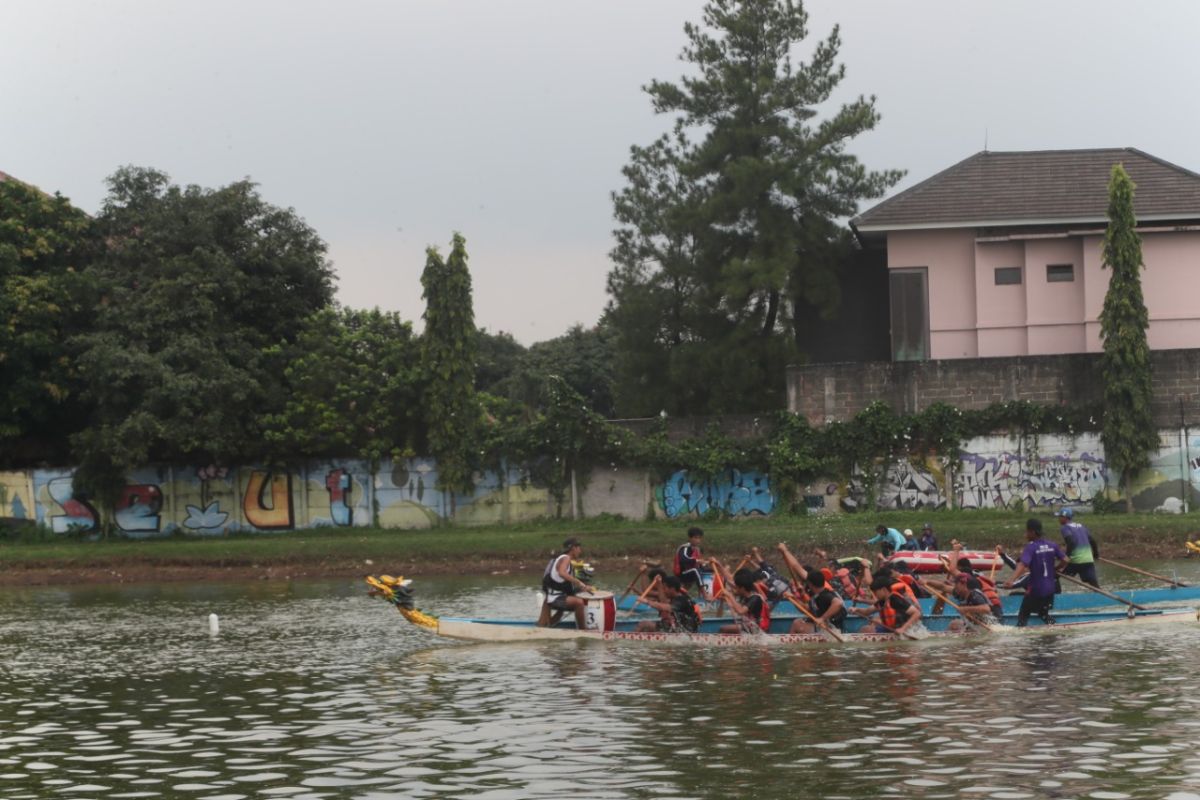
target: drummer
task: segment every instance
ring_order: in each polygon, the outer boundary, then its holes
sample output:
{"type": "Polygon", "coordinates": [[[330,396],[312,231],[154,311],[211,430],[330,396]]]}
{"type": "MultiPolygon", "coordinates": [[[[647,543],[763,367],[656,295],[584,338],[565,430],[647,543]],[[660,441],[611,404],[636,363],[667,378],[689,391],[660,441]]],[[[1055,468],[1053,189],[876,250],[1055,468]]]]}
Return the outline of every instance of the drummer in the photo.
{"type": "Polygon", "coordinates": [[[581,592],[593,592],[594,588],[573,575],[571,569],[571,562],[579,559],[582,554],[582,545],[576,537],[570,537],[563,542],[563,552],[551,559],[544,571],[541,585],[546,598],[537,624],[543,627],[557,623],[564,611],[574,611],[578,629],[586,628],[585,600],[577,595],[581,592]],[[554,612],[552,619],[550,611],[554,612]]]}

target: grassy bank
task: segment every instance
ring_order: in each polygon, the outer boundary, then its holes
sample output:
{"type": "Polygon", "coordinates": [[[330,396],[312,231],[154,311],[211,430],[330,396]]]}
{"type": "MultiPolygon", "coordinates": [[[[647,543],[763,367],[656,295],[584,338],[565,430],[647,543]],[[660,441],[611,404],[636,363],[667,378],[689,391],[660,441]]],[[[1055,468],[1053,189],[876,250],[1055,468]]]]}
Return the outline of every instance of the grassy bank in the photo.
{"type": "MultiPolygon", "coordinates": [[[[578,535],[585,544],[585,556],[611,576],[633,571],[625,561],[647,558],[669,562],[690,523],[706,528],[706,551],[718,555],[738,557],[753,544],[765,549],[784,540],[804,554],[818,546],[840,554],[868,552],[863,542],[877,523],[918,530],[925,521],[932,522],[944,547],[953,537],[982,550],[998,543],[1014,547],[1022,542],[1025,514],[987,511],[930,513],[908,512],[810,517],[777,517],[695,522],[636,522],[619,520],[547,521],[509,527],[445,528],[423,531],[364,529],[328,529],[210,538],[171,538],[151,540],[81,541],[37,533],[0,542],[0,583],[49,583],[229,578],[280,578],[355,575],[371,571],[405,573],[471,573],[537,571],[566,535],[578,535]]],[[[1114,514],[1083,517],[1110,557],[1125,558],[1183,556],[1183,542],[1200,530],[1200,515],[1114,514]]],[[[1053,535],[1056,527],[1051,516],[1038,514],[1053,535]]]]}

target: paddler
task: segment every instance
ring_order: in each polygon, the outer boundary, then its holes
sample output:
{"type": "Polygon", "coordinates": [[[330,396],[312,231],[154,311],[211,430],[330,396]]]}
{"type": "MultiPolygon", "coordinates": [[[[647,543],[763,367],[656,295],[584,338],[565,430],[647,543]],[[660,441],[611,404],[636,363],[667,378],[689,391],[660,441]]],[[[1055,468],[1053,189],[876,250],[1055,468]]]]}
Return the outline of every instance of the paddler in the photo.
{"type": "Polygon", "coordinates": [[[672,575],[663,577],[660,581],[665,601],[647,599],[642,601],[660,612],[660,620],[646,620],[639,622],[636,628],[636,632],[665,632],[676,633],[697,631],[700,623],[700,613],[692,598],[684,589],[682,583],[678,577],[672,575]]]}
{"type": "Polygon", "coordinates": [[[594,588],[575,576],[571,569],[571,562],[578,560],[582,554],[582,545],[576,537],[570,537],[563,542],[563,551],[551,559],[544,571],[542,582],[542,588],[546,598],[537,624],[543,627],[557,623],[565,610],[574,612],[578,629],[586,628],[585,601],[576,595],[581,592],[593,592],[594,588]],[[555,612],[552,619],[551,610],[555,612]]]}
{"type": "Polygon", "coordinates": [[[723,597],[738,620],[736,624],[722,626],[718,632],[725,634],[754,633],[766,633],[770,626],[769,606],[765,597],[756,585],[755,574],[751,569],[741,568],[733,576],[733,589],[725,587],[723,597]]]}
{"type": "MultiPolygon", "coordinates": [[[[994,605],[981,589],[972,587],[972,583],[978,581],[965,574],[960,574],[954,583],[953,595],[957,602],[961,614],[968,615],[981,622],[990,615],[1000,620],[1003,615],[1002,608],[994,605]]],[[[959,620],[954,620],[949,627],[953,630],[961,629],[963,622],[959,620]]]]}
{"type": "Polygon", "coordinates": [[[756,574],[756,581],[763,590],[769,603],[774,607],[792,588],[789,582],[767,561],[763,557],[758,547],[751,547],[751,568],[756,574]]]}
{"type": "Polygon", "coordinates": [[[1026,538],[1028,543],[1023,551],[1013,576],[1004,586],[1008,589],[1013,588],[1015,581],[1028,572],[1030,578],[1018,613],[1017,628],[1026,626],[1030,614],[1037,614],[1045,624],[1053,624],[1050,614],[1054,597],[1059,588],[1056,574],[1068,564],[1066,554],[1058,544],[1045,539],[1041,521],[1031,517],[1026,524],[1026,538]]]}
{"type": "MultiPolygon", "coordinates": [[[[827,626],[843,631],[846,614],[845,603],[829,584],[820,570],[809,569],[805,580],[807,595],[811,598],[807,603],[808,609],[815,617],[827,626]]],[[[790,628],[791,633],[817,633],[820,627],[806,617],[796,619],[790,628]]]]}
{"type": "Polygon", "coordinates": [[[873,632],[903,634],[921,619],[920,606],[903,595],[896,592],[889,576],[880,576],[875,578],[871,585],[871,590],[875,600],[875,605],[865,609],[852,609],[852,613],[866,617],[879,615],[879,622],[873,626],[873,632]]]}

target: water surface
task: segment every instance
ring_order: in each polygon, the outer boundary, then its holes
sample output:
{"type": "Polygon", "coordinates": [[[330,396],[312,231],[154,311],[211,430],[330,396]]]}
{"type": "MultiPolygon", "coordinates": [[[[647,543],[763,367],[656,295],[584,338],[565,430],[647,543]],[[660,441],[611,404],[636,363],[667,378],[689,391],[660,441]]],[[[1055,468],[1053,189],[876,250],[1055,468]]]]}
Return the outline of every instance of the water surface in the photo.
{"type": "MultiPolygon", "coordinates": [[[[404,623],[389,606],[365,596],[361,583],[342,580],[5,590],[0,597],[0,798],[566,798],[900,797],[1011,798],[1200,798],[1200,695],[1194,691],[1200,625],[851,648],[696,648],[640,643],[464,644],[441,641],[404,623]],[[208,613],[221,616],[221,635],[208,635],[208,613]]],[[[420,605],[444,615],[532,616],[532,577],[419,581],[420,605]]],[[[1152,565],[1200,578],[1199,564],[1152,565]]]]}

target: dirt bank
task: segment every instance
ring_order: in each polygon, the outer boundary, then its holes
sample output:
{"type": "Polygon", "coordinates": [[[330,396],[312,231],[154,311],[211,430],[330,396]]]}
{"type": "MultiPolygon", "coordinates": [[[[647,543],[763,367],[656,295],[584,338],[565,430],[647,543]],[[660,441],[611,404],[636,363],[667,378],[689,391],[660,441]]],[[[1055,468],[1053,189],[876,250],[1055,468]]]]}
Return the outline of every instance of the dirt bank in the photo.
{"type": "MultiPolygon", "coordinates": [[[[0,567],[0,586],[28,586],[196,581],[240,581],[255,580],[284,581],[296,579],[359,577],[369,574],[418,575],[509,575],[526,577],[533,583],[544,566],[544,556],[521,555],[509,557],[492,557],[469,560],[367,560],[343,558],[327,558],[311,561],[291,559],[269,562],[199,560],[192,562],[175,559],[167,561],[136,558],[108,559],[97,563],[11,562],[0,567]]],[[[1180,542],[1138,531],[1131,531],[1102,544],[1104,557],[1123,561],[1158,560],[1187,557],[1180,542]]],[[[642,552],[621,556],[590,559],[605,586],[622,583],[632,577],[646,557],[642,552]]],[[[718,557],[736,560],[742,556],[740,552],[716,553],[718,557]]],[[[667,565],[670,561],[670,552],[657,556],[667,565]]]]}

